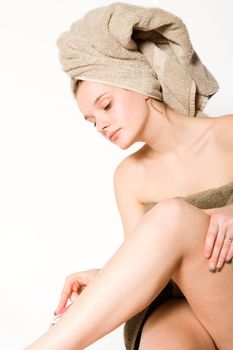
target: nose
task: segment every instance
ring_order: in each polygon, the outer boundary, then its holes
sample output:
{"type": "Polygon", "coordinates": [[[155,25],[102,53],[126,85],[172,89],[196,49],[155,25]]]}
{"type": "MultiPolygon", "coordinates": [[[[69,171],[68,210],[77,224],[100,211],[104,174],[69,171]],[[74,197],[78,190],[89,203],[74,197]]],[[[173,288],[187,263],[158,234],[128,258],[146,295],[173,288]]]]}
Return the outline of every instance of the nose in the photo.
{"type": "Polygon", "coordinates": [[[110,125],[110,122],[109,121],[105,119],[106,120],[103,120],[99,119],[101,120],[96,120],[96,125],[97,131],[101,133],[105,133],[110,125]]]}

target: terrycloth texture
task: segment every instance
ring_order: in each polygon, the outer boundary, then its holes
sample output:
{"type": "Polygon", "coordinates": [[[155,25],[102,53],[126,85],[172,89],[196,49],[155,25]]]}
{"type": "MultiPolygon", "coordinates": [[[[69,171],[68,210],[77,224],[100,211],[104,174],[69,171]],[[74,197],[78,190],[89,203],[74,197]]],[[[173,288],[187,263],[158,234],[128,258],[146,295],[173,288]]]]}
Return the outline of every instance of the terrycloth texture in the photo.
{"type": "MultiPolygon", "coordinates": [[[[184,199],[191,204],[201,209],[207,209],[219,207],[222,207],[233,203],[233,182],[229,183],[217,188],[211,188],[207,190],[206,190],[183,197],[176,197],[178,198],[182,198],[184,199]]],[[[144,207],[146,212],[152,208],[158,202],[147,202],[144,207]]]]}
{"type": "Polygon", "coordinates": [[[170,108],[184,115],[196,116],[198,110],[202,112],[208,100],[218,89],[218,85],[215,79],[202,63],[193,48],[185,25],[181,19],[170,13],[159,8],[145,8],[123,3],[114,3],[106,7],[101,7],[88,12],[84,17],[73,24],[70,29],[59,37],[57,44],[60,51],[60,60],[64,70],[70,75],[73,88],[76,80],[86,80],[104,83],[136,91],[166,102],[170,108]]]}
{"type": "MultiPolygon", "coordinates": [[[[175,295],[179,297],[183,294],[177,294],[175,289],[176,285],[174,283],[170,282],[167,286],[157,298],[153,301],[151,305],[141,312],[126,322],[124,329],[124,335],[125,345],[127,350],[137,350],[139,345],[141,332],[144,323],[148,317],[150,313],[154,311],[161,303],[175,295]]],[[[191,204],[201,209],[206,209],[220,207],[228,205],[233,204],[233,182],[227,184],[217,188],[213,188],[203,191],[184,197],[179,197],[184,199],[191,204]]],[[[149,210],[158,202],[151,202],[145,204],[145,211],[149,210]]]]}

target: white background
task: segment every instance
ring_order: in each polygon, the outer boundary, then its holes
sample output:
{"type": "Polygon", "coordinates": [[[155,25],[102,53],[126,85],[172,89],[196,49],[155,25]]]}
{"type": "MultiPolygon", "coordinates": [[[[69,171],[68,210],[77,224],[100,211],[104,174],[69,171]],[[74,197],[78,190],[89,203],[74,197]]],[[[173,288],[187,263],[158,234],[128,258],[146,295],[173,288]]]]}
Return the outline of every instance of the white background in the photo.
{"type": "MultiPolygon", "coordinates": [[[[47,330],[61,290],[65,276],[73,272],[102,266],[113,253],[122,241],[123,236],[121,224],[114,197],[112,177],[115,168],[122,158],[135,148],[123,152],[99,136],[91,126],[82,120],[70,91],[68,77],[61,71],[56,44],[57,37],[88,10],[94,7],[109,4],[111,1],[45,0],[35,1],[27,0],[15,1],[11,0],[5,1],[0,0],[0,190],[0,348],[6,350],[22,349],[47,330]]],[[[134,4],[148,6],[158,6],[171,11],[182,18],[188,27],[193,45],[202,60],[220,83],[221,89],[210,101],[205,113],[215,116],[222,114],[232,113],[232,84],[233,72],[232,65],[233,55],[232,32],[233,5],[231,0],[206,0],[186,1],[162,0],[160,1],[128,1],[134,4]]],[[[95,350],[124,350],[121,327],[88,348],[95,350]]]]}

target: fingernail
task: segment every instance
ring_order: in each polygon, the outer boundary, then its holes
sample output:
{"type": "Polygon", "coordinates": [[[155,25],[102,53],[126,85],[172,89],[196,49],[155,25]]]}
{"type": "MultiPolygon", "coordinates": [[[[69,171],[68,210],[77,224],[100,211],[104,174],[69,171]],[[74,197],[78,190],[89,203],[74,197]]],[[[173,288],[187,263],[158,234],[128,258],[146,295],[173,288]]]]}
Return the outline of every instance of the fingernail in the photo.
{"type": "Polygon", "coordinates": [[[55,312],[57,313],[55,314],[56,316],[61,315],[66,312],[69,307],[71,304],[69,305],[64,307],[60,310],[55,312]]]}
{"type": "Polygon", "coordinates": [[[209,268],[210,273],[211,272],[215,272],[215,268],[214,264],[211,264],[209,268]]]}
{"type": "Polygon", "coordinates": [[[210,273],[211,272],[215,272],[215,269],[213,268],[209,268],[210,273]]]}
{"type": "Polygon", "coordinates": [[[63,308],[58,311],[57,311],[56,315],[60,315],[64,313],[65,311],[65,307],[63,308]]]}

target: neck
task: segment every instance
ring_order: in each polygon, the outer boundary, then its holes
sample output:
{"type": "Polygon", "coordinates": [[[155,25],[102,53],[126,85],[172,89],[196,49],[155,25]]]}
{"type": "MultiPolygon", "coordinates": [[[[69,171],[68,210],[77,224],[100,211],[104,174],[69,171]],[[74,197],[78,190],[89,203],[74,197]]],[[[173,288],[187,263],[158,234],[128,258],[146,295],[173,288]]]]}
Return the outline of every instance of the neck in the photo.
{"type": "Polygon", "coordinates": [[[208,131],[213,123],[213,119],[209,117],[188,117],[180,114],[166,107],[163,112],[153,111],[149,117],[148,122],[144,130],[142,139],[141,141],[145,142],[150,151],[157,156],[165,156],[163,155],[179,157],[187,153],[189,154],[208,131]]]}

